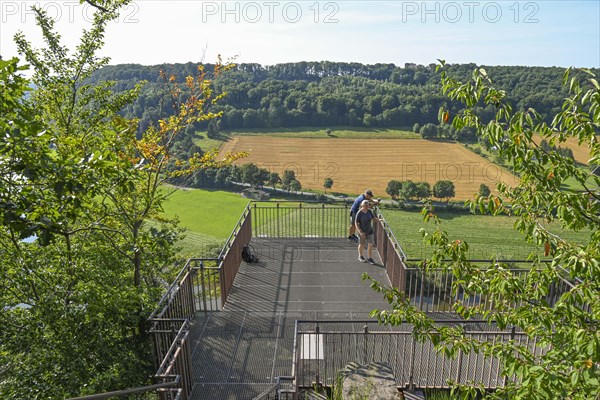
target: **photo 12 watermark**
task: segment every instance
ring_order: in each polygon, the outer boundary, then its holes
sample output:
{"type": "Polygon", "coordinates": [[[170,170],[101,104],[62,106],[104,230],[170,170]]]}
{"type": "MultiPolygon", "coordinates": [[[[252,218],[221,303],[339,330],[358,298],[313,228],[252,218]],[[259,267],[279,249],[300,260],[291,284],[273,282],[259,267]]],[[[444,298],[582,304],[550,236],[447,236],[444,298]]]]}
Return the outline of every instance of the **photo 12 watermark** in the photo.
{"type": "Polygon", "coordinates": [[[528,24],[539,23],[539,15],[540,7],[538,3],[529,1],[524,2],[516,1],[487,1],[483,2],[477,1],[404,1],[400,3],[401,17],[402,22],[419,21],[423,23],[471,23],[482,22],[495,24],[501,22],[523,23],[528,24]]]}
{"type": "Polygon", "coordinates": [[[301,181],[303,183],[313,183],[322,184],[325,178],[335,179],[340,169],[339,163],[331,162],[315,162],[308,166],[295,162],[280,163],[278,162],[262,162],[257,164],[258,167],[265,169],[270,172],[275,172],[282,176],[284,175],[285,171],[292,171],[296,179],[301,181]]]}
{"type": "MultiPolygon", "coordinates": [[[[100,10],[98,8],[88,3],[81,3],[77,1],[6,1],[2,0],[0,3],[0,21],[4,24],[10,22],[18,22],[23,24],[35,22],[36,14],[34,7],[40,9],[56,22],[64,22],[73,23],[83,21],[91,24],[94,20],[94,14],[100,10]]],[[[140,9],[139,3],[133,2],[124,7],[114,22],[131,24],[139,22],[138,16],[140,9]]]]}
{"type": "Polygon", "coordinates": [[[286,2],[272,1],[257,2],[253,1],[203,1],[201,5],[201,23],[247,23],[251,24],[264,23],[286,23],[295,24],[301,22],[306,22],[330,24],[339,23],[340,3],[336,2],[284,1],[286,2]]]}
{"type": "Polygon", "coordinates": [[[397,171],[399,181],[434,182],[442,180],[446,180],[465,183],[484,182],[494,184],[506,177],[507,173],[500,167],[496,165],[488,163],[472,162],[467,161],[463,162],[425,162],[415,163],[407,162],[401,163],[400,167],[397,171]]]}

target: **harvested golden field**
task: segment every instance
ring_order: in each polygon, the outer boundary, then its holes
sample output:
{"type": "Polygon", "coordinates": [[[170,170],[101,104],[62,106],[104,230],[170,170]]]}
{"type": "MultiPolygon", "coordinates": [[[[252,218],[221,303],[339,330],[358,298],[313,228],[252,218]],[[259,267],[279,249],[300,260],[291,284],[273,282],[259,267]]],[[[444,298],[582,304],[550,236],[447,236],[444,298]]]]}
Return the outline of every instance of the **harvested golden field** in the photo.
{"type": "MultiPolygon", "coordinates": [[[[565,147],[570,148],[573,152],[573,156],[575,160],[579,163],[587,165],[590,158],[590,150],[587,146],[583,145],[580,146],[577,138],[573,137],[569,137],[565,142],[556,144],[557,147],[565,147]]],[[[534,137],[534,141],[539,144],[541,140],[541,136],[537,135],[534,137]]]]}
{"type": "Polygon", "coordinates": [[[466,149],[458,143],[412,139],[314,139],[249,136],[239,136],[222,145],[220,153],[246,151],[250,153],[248,157],[237,162],[241,164],[252,162],[265,169],[283,174],[283,170],[294,170],[297,178],[304,188],[323,190],[323,180],[329,176],[335,181],[331,191],[352,194],[362,193],[366,188],[371,188],[377,197],[386,197],[385,189],[389,181],[393,179],[399,180],[426,181],[432,185],[439,180],[452,180],[456,188],[456,199],[469,199],[477,192],[481,183],[487,184],[494,192],[496,182],[502,181],[514,186],[518,179],[507,171],[466,149]]]}

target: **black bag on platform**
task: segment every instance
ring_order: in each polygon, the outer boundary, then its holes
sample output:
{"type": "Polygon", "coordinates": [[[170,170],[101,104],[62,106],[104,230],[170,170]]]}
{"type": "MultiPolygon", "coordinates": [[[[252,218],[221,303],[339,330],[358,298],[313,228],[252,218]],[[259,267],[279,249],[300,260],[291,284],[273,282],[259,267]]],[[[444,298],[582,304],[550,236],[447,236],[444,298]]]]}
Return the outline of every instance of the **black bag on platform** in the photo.
{"type": "Polygon", "coordinates": [[[244,261],[248,263],[254,263],[259,261],[257,256],[255,255],[255,251],[253,247],[250,245],[245,245],[242,249],[241,256],[243,260],[244,261]]]}

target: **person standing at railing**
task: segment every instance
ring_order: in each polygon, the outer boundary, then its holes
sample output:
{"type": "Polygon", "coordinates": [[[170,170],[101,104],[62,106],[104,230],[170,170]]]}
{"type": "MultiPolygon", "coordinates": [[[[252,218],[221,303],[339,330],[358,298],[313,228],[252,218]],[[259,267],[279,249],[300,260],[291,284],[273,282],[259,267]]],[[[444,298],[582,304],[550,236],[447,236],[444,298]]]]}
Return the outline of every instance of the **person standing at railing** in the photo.
{"type": "Polygon", "coordinates": [[[377,219],[374,213],[370,208],[369,200],[363,200],[360,204],[360,208],[355,217],[355,226],[360,238],[358,248],[358,261],[363,262],[368,262],[371,264],[376,264],[372,257],[374,238],[374,229],[372,223],[373,219],[377,219]],[[367,256],[366,260],[363,255],[364,245],[367,244],[367,256]]]}
{"type": "Polygon", "coordinates": [[[369,204],[378,205],[381,199],[377,199],[375,202],[373,199],[373,192],[368,188],[364,193],[358,196],[354,201],[352,206],[350,210],[350,220],[349,233],[348,240],[359,241],[359,238],[355,234],[356,229],[355,222],[355,218],[360,208],[363,201],[368,200],[369,204]]]}

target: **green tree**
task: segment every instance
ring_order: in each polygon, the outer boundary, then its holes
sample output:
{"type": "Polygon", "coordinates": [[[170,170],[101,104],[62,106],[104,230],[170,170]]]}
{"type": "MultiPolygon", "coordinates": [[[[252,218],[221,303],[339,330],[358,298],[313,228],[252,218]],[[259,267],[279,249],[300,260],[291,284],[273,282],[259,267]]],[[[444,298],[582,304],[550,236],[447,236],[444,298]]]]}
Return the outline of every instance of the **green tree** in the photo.
{"type": "Polygon", "coordinates": [[[289,185],[289,190],[296,192],[298,192],[302,189],[302,185],[301,184],[298,180],[295,179],[291,181],[289,185]]]}
{"type": "MultiPolygon", "coordinates": [[[[445,232],[431,209],[424,209],[423,216],[436,222],[436,231],[424,234],[424,240],[431,248],[431,256],[421,264],[421,269],[438,268],[453,275],[452,291],[461,290],[463,300],[458,300],[451,307],[464,319],[483,319],[503,329],[513,327],[526,335],[530,343],[536,343],[538,347],[518,345],[512,342],[490,342],[465,337],[462,328],[435,328],[427,315],[411,306],[399,291],[386,289],[374,281],[373,286],[386,294],[395,310],[373,312],[381,321],[396,324],[406,320],[413,324],[415,334],[425,340],[432,340],[438,349],[451,357],[459,351],[480,353],[500,360],[501,374],[507,378],[506,385],[491,393],[481,393],[484,397],[494,399],[596,399],[600,390],[600,337],[598,328],[600,317],[600,178],[577,165],[573,160],[543,148],[534,141],[539,134],[550,143],[562,143],[572,137],[589,148],[592,162],[599,163],[600,145],[596,136],[600,126],[600,85],[592,72],[585,70],[565,70],[564,82],[570,92],[562,108],[547,124],[533,108],[518,107],[524,111],[515,111],[506,100],[506,93],[495,88],[484,69],[475,69],[469,82],[463,83],[449,76],[442,62],[442,83],[444,92],[453,100],[459,100],[467,106],[452,120],[455,127],[471,126],[476,128],[480,139],[495,147],[519,175],[519,183],[512,188],[501,183],[497,185],[499,195],[470,202],[473,211],[489,212],[495,215],[512,215],[516,217],[515,229],[522,233],[525,241],[541,247],[544,255],[539,251],[532,252],[530,270],[525,274],[513,274],[501,260],[492,260],[488,265],[472,264],[467,257],[468,243],[445,232]],[[473,108],[482,102],[496,108],[495,118],[485,122],[473,108]],[[494,304],[493,309],[470,305],[468,299],[485,295],[487,304],[494,304]],[[567,239],[565,233],[572,230],[589,233],[582,241],[567,239]],[[558,287],[567,288],[555,301],[548,302],[548,293],[558,287]],[[571,189],[563,184],[568,180],[578,183],[579,189],[571,189]]],[[[477,391],[475,384],[455,386],[466,398],[474,398],[477,391]]]]}
{"type": "Polygon", "coordinates": [[[490,188],[486,185],[484,184],[480,184],[478,192],[478,196],[484,197],[488,197],[491,193],[491,192],[490,188]]]}
{"type": "Polygon", "coordinates": [[[329,177],[324,179],[323,185],[325,189],[325,192],[327,189],[331,189],[334,183],[333,179],[329,177]]]}
{"type": "MultiPolygon", "coordinates": [[[[44,28],[48,49],[42,54],[33,51],[21,35],[16,37],[20,50],[35,68],[33,79],[36,88],[28,101],[19,98],[19,107],[4,102],[6,89],[21,81],[3,71],[3,104],[15,110],[2,109],[3,121],[19,121],[18,115],[30,108],[36,110],[30,128],[20,127],[10,135],[1,154],[3,189],[3,216],[0,231],[0,274],[3,278],[1,321],[3,325],[0,341],[1,362],[10,368],[0,370],[0,393],[2,397],[18,399],[41,398],[62,398],[77,394],[133,385],[145,380],[149,365],[142,334],[137,330],[139,319],[136,312],[145,302],[132,285],[132,268],[115,250],[115,244],[103,237],[111,229],[113,239],[121,244],[119,223],[113,224],[112,207],[103,207],[104,189],[120,181],[126,185],[131,183],[130,175],[117,155],[121,143],[116,137],[119,131],[127,138],[128,130],[113,112],[132,98],[132,91],[113,97],[109,92],[109,84],[93,89],[82,82],[103,62],[92,55],[102,42],[95,41],[105,25],[116,14],[109,12],[97,13],[92,29],[84,35],[84,40],[72,58],[61,45],[49,19],[40,9],[35,10],[38,21],[44,28]],[[119,373],[134,364],[140,365],[128,375],[119,373]],[[34,243],[23,242],[19,239],[33,235],[34,243]],[[126,346],[127,352],[116,351],[117,346],[126,346]],[[45,129],[33,135],[35,129],[43,125],[45,129]]],[[[170,258],[173,252],[165,251],[163,257],[170,258]]],[[[155,296],[148,293],[148,301],[155,296]]]]}
{"type": "Polygon", "coordinates": [[[277,172],[270,172],[268,180],[268,184],[272,186],[275,190],[277,184],[281,184],[282,183],[282,179],[281,178],[277,172]]]}
{"type": "Polygon", "coordinates": [[[417,182],[416,185],[416,195],[415,195],[419,200],[423,200],[429,198],[431,195],[431,187],[429,183],[427,182],[417,182]]]}
{"type": "Polygon", "coordinates": [[[391,199],[393,199],[397,198],[399,194],[402,187],[402,182],[401,182],[397,180],[390,180],[387,185],[385,192],[393,198],[391,199]]]}
{"type": "Polygon", "coordinates": [[[282,188],[289,191],[290,189],[291,182],[296,180],[295,173],[293,170],[285,170],[283,174],[282,181],[282,188]]]}
{"type": "MultiPolygon", "coordinates": [[[[126,1],[103,2],[73,54],[62,45],[51,18],[40,8],[33,8],[47,47],[36,51],[21,33],[16,36],[19,51],[34,68],[32,96],[27,100],[22,98],[23,80],[14,75],[14,63],[0,63],[3,94],[2,124],[10,134],[0,149],[1,180],[0,275],[2,282],[0,321],[3,325],[0,338],[0,362],[5,368],[0,369],[0,396],[13,399],[62,398],[146,384],[151,368],[145,321],[162,291],[161,283],[170,272],[164,268],[174,260],[179,231],[175,222],[158,218],[168,191],[162,189],[165,180],[181,177],[203,167],[222,165],[215,161],[216,153],[194,156],[188,160],[172,163],[176,140],[189,124],[217,117],[203,106],[219,99],[203,72],[186,80],[186,87],[196,98],[183,98],[174,78],[162,74],[177,113],[158,122],[158,126],[149,125],[141,138],[137,136],[137,121],[124,120],[118,113],[136,98],[140,88],[113,93],[114,82],[90,83],[90,76],[109,61],[98,57],[106,24],[118,16],[118,10],[126,1]],[[34,243],[21,242],[24,237],[33,237],[34,243]],[[27,128],[18,126],[28,119],[27,128]]],[[[219,74],[223,67],[219,65],[214,73],[219,74]]]]}
{"type": "Polygon", "coordinates": [[[213,138],[213,139],[217,137],[219,132],[216,121],[215,120],[211,120],[208,124],[207,133],[207,137],[209,138],[213,138]]]}
{"type": "Polygon", "coordinates": [[[438,126],[432,123],[427,123],[420,128],[420,133],[422,137],[426,139],[431,138],[436,138],[438,135],[438,126]]]}
{"type": "Polygon", "coordinates": [[[418,192],[417,186],[413,181],[409,180],[407,181],[402,182],[402,186],[399,192],[399,197],[403,199],[404,200],[408,200],[412,199],[416,197],[418,192]]]}
{"type": "Polygon", "coordinates": [[[435,183],[432,190],[434,197],[442,199],[447,199],[447,202],[450,198],[455,197],[455,187],[452,181],[446,180],[440,180],[435,183]]]}
{"type": "Polygon", "coordinates": [[[248,183],[254,187],[258,187],[263,185],[269,178],[269,174],[267,170],[260,168],[256,165],[252,163],[248,163],[240,166],[241,178],[242,183],[248,183]]]}

